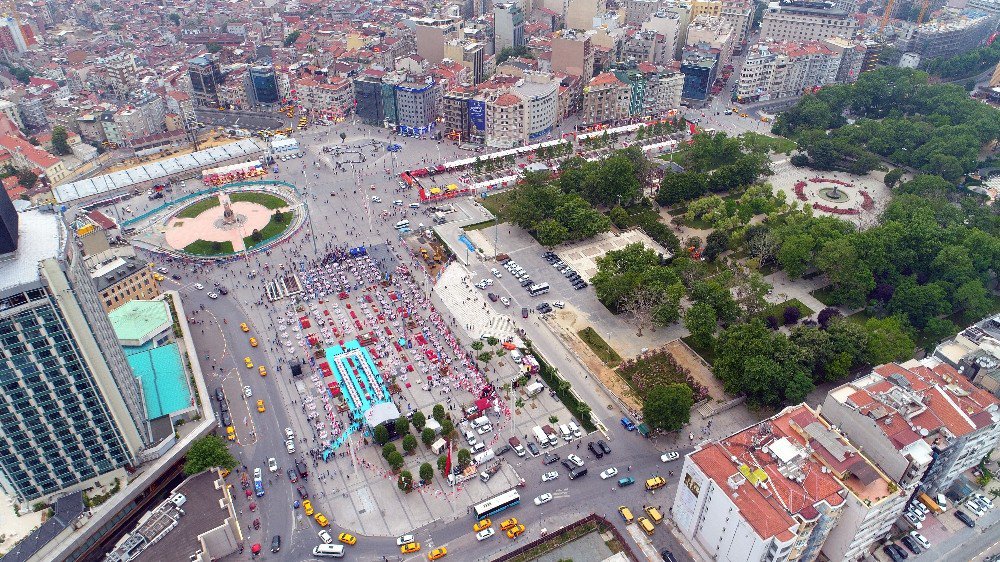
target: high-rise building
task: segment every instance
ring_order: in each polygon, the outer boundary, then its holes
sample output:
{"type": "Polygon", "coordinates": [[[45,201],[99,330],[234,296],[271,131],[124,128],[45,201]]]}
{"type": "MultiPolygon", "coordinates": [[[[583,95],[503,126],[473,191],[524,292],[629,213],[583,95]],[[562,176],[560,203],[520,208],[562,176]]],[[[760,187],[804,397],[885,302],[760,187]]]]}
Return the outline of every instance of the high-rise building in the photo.
{"type": "Polygon", "coordinates": [[[395,101],[397,116],[397,124],[401,132],[416,134],[427,134],[435,129],[437,117],[437,90],[433,82],[424,83],[403,83],[395,86],[395,101]]]}
{"type": "Polygon", "coordinates": [[[559,31],[551,39],[551,67],[553,72],[569,74],[576,76],[580,76],[585,83],[593,77],[594,67],[594,50],[591,35],[582,31],[569,29],[559,31]]]}
{"type": "Polygon", "coordinates": [[[581,117],[581,123],[586,124],[607,123],[611,124],[619,120],[629,117],[631,104],[632,86],[618,79],[615,74],[608,72],[594,77],[583,90],[583,107],[581,117]]]}
{"type": "Polygon", "coordinates": [[[270,61],[266,61],[261,64],[257,64],[250,67],[246,75],[246,91],[251,104],[255,105],[270,104],[278,103],[280,97],[278,91],[278,87],[277,80],[274,68],[270,61]]]}
{"type": "Polygon", "coordinates": [[[566,27],[572,29],[579,29],[586,30],[594,27],[594,18],[600,14],[604,13],[606,9],[605,0],[569,0],[566,13],[566,27]]]}
{"type": "Polygon", "coordinates": [[[684,99],[699,100],[705,100],[709,95],[718,71],[718,56],[711,56],[699,51],[690,51],[684,53],[681,65],[681,71],[684,75],[684,84],[682,96],[684,99]]]}
{"type": "MultiPolygon", "coordinates": [[[[36,211],[26,211],[16,223],[19,234],[17,248],[0,256],[0,374],[5,390],[0,406],[0,486],[21,503],[90,486],[100,476],[135,464],[138,454],[150,441],[140,383],[131,371],[75,244],[67,244],[63,227],[57,216],[36,211]]],[[[0,211],[5,231],[10,232],[10,211],[0,211]]]]}
{"type": "Polygon", "coordinates": [[[499,53],[505,48],[525,45],[524,28],[525,19],[524,12],[516,2],[497,4],[493,5],[495,42],[495,52],[499,53]]]}
{"type": "Polygon", "coordinates": [[[853,38],[858,28],[858,22],[852,13],[837,8],[833,2],[812,0],[780,0],[770,2],[763,16],[759,38],[763,42],[780,42],[801,43],[835,37],[853,38]]]}
{"type": "Polygon", "coordinates": [[[219,89],[223,79],[217,60],[210,53],[188,60],[188,74],[192,85],[192,89],[195,105],[209,107],[218,107],[220,103],[219,96],[219,89]]]}
{"type": "Polygon", "coordinates": [[[414,27],[414,35],[417,53],[428,61],[431,65],[440,63],[444,57],[444,44],[455,36],[458,27],[451,19],[443,18],[427,18],[412,18],[411,22],[414,27]]]}

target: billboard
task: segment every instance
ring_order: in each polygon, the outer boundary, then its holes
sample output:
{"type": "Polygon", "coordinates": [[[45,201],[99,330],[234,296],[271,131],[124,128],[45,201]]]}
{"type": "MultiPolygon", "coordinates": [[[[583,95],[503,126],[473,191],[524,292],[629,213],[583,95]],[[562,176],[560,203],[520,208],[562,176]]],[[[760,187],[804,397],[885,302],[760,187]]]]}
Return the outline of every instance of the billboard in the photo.
{"type": "Polygon", "coordinates": [[[469,119],[473,126],[479,131],[485,131],[485,101],[483,100],[470,99],[468,102],[469,119]]]}

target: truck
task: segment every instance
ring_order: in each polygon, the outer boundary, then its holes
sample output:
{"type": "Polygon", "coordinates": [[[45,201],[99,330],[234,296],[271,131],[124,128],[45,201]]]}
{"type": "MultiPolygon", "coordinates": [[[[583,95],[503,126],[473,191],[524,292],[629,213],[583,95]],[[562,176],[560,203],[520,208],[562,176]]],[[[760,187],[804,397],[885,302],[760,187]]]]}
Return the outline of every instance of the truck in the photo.
{"type": "Polygon", "coordinates": [[[480,479],[483,483],[488,482],[491,477],[498,472],[501,466],[501,462],[498,460],[480,472],[480,479]]]}
{"type": "Polygon", "coordinates": [[[509,444],[513,449],[518,457],[524,457],[526,453],[524,448],[521,444],[518,438],[512,437],[507,440],[509,444]]]}
{"type": "Polygon", "coordinates": [[[540,447],[545,448],[549,446],[549,440],[547,435],[540,426],[534,426],[532,429],[533,436],[540,447]]]}
{"type": "Polygon", "coordinates": [[[540,393],[544,390],[544,386],[541,383],[535,382],[525,387],[525,391],[528,397],[532,397],[540,393]]]}
{"type": "Polygon", "coordinates": [[[544,432],[548,437],[548,441],[550,446],[554,447],[558,445],[558,433],[549,425],[543,425],[542,428],[544,432]]]}

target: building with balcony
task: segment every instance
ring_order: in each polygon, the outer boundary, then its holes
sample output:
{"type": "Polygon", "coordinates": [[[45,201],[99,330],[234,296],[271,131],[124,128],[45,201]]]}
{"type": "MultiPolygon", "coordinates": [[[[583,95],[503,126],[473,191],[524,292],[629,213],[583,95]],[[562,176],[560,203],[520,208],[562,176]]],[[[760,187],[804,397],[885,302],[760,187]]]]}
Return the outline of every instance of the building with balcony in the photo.
{"type": "Polygon", "coordinates": [[[858,29],[858,24],[852,13],[837,8],[832,2],[812,0],[781,0],[770,2],[763,16],[759,38],[760,42],[777,42],[802,43],[834,37],[853,38],[858,29]]]}
{"type": "Polygon", "coordinates": [[[581,115],[581,124],[612,123],[630,117],[632,87],[618,78],[615,74],[609,72],[593,77],[584,89],[583,96],[583,107],[581,115]]]}

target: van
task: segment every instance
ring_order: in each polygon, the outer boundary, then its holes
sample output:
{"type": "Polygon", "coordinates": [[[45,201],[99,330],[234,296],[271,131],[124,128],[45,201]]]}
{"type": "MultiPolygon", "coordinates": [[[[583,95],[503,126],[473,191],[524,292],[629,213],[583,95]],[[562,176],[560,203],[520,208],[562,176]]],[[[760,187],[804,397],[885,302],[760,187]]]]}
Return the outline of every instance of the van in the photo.
{"type": "Polygon", "coordinates": [[[312,552],[312,555],[318,557],[344,557],[345,551],[345,546],[341,544],[322,544],[315,547],[312,552]]]}
{"type": "Polygon", "coordinates": [[[947,511],[948,505],[947,499],[945,498],[944,494],[938,493],[936,496],[936,502],[943,511],[947,511]]]}
{"type": "Polygon", "coordinates": [[[473,429],[477,428],[491,424],[487,416],[481,416],[471,421],[473,429]]]}
{"type": "Polygon", "coordinates": [[[477,438],[475,432],[470,430],[468,430],[463,433],[465,439],[470,446],[472,446],[477,442],[477,438]]]}
{"type": "Polygon", "coordinates": [[[435,455],[439,455],[443,453],[443,451],[447,448],[447,444],[446,440],[442,438],[434,442],[431,447],[432,451],[435,455]]]}
{"type": "Polygon", "coordinates": [[[639,517],[637,521],[641,529],[649,536],[653,535],[655,531],[655,527],[649,520],[644,517],[639,517]]]}
{"type": "Polygon", "coordinates": [[[410,205],[409,203],[409,208],[413,209],[417,209],[421,206],[417,203],[411,203],[410,205]]]}
{"type": "Polygon", "coordinates": [[[621,506],[617,509],[627,524],[632,524],[634,517],[629,508],[625,506],[621,506]]]}
{"type": "Polygon", "coordinates": [[[398,229],[405,228],[409,227],[410,223],[409,221],[404,219],[404,220],[399,221],[395,224],[395,228],[398,229]]]}
{"type": "Polygon", "coordinates": [[[559,427],[560,432],[563,439],[568,442],[572,440],[572,434],[566,424],[561,424],[559,427]]]}
{"type": "Polygon", "coordinates": [[[478,465],[489,461],[495,458],[495,453],[492,448],[486,449],[484,444],[484,450],[473,457],[474,463],[478,465]]]}
{"type": "Polygon", "coordinates": [[[540,393],[544,390],[544,386],[538,382],[534,382],[525,387],[525,391],[528,397],[532,397],[540,393]]]}
{"type": "Polygon", "coordinates": [[[578,466],[569,472],[569,479],[572,480],[583,476],[587,474],[588,470],[587,468],[578,466]]]}
{"type": "Polygon", "coordinates": [[[582,438],[582,433],[580,429],[574,421],[569,421],[567,425],[574,438],[582,438]]]}
{"type": "Polygon", "coordinates": [[[663,519],[662,515],[656,508],[652,506],[647,506],[645,511],[654,524],[659,524],[663,519]]]}

